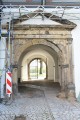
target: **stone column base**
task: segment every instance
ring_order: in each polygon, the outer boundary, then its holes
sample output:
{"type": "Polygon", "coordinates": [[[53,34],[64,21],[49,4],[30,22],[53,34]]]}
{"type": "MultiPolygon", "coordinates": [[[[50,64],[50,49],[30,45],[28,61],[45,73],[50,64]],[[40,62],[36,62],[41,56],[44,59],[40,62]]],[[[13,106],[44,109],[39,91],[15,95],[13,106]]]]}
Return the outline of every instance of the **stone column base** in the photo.
{"type": "Polygon", "coordinates": [[[63,98],[61,99],[67,98],[66,95],[65,91],[63,89],[57,96],[59,98],[63,98]]]}
{"type": "Polygon", "coordinates": [[[63,98],[65,98],[69,100],[70,101],[76,101],[75,92],[75,85],[71,83],[69,85],[68,84],[66,88],[66,85],[64,90],[61,89],[61,91],[57,96],[57,97],[65,99],[63,98]]]}
{"type": "Polygon", "coordinates": [[[71,83],[67,85],[67,97],[69,101],[75,101],[76,100],[75,93],[75,85],[71,83]]]}
{"type": "Polygon", "coordinates": [[[16,83],[12,85],[12,91],[14,95],[17,95],[18,91],[18,85],[16,83]]]}

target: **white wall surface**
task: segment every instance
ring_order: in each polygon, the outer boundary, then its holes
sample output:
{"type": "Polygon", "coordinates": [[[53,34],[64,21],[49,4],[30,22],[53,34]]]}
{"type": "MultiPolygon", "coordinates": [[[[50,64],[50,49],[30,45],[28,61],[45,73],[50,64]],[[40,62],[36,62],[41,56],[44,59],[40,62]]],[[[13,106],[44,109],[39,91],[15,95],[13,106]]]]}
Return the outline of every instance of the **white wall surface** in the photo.
{"type": "Polygon", "coordinates": [[[73,43],[73,55],[74,69],[74,78],[76,93],[76,97],[79,97],[80,89],[80,21],[78,21],[77,23],[76,21],[77,27],[72,31],[73,43]]]}
{"type": "MultiPolygon", "coordinates": [[[[75,6],[75,8],[67,10],[65,12],[64,18],[65,18],[71,21],[77,25],[75,29],[74,30],[73,29],[71,33],[72,33],[73,42],[72,46],[73,44],[73,59],[74,73],[74,78],[75,88],[76,98],[78,98],[79,97],[80,99],[80,13],[80,8],[76,8],[75,6]],[[69,15],[66,15],[66,13],[69,13],[69,15]]],[[[80,100],[79,98],[79,102],[80,100]]]]}

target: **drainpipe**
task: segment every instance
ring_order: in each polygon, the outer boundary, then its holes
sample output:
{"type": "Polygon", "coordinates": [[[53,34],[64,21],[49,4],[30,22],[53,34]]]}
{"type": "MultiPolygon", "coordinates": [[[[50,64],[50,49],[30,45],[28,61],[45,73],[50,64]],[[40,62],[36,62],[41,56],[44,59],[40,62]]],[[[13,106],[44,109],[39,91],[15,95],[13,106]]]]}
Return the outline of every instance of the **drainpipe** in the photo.
{"type": "MultiPolygon", "coordinates": [[[[0,41],[1,39],[1,8],[0,10],[0,41]]],[[[0,76],[0,99],[1,97],[1,74],[0,76]]],[[[0,6],[2,3],[2,1],[0,1],[0,6]]],[[[0,50],[0,52],[1,52],[1,51],[0,50]]],[[[1,56],[1,55],[0,54],[0,56],[1,56]]],[[[1,71],[0,70],[0,72],[1,72],[1,71]]]]}
{"type": "Polygon", "coordinates": [[[0,77],[0,100],[1,98],[1,75],[0,77]]]}
{"type": "Polygon", "coordinates": [[[8,23],[8,66],[7,66],[10,70],[11,60],[11,29],[10,31],[11,25],[11,15],[8,23]]]}
{"type": "Polygon", "coordinates": [[[2,2],[2,0],[0,0],[0,5],[4,4],[2,2]]]}
{"type": "MultiPolygon", "coordinates": [[[[0,98],[1,98],[1,76],[0,76],[0,98]]],[[[0,31],[1,31],[1,10],[0,10],[0,31]]],[[[1,35],[0,35],[0,40],[1,40],[1,35]]],[[[1,34],[1,33],[0,34],[1,34]]],[[[1,51],[0,51],[1,52],[1,51]]],[[[0,55],[1,56],[1,55],[0,55]]],[[[1,72],[1,71],[0,71],[1,72]]]]}
{"type": "Polygon", "coordinates": [[[46,3],[46,0],[43,0],[43,5],[47,4],[46,3]]]}
{"type": "Polygon", "coordinates": [[[41,5],[45,5],[46,4],[46,0],[41,0],[41,5]]]}

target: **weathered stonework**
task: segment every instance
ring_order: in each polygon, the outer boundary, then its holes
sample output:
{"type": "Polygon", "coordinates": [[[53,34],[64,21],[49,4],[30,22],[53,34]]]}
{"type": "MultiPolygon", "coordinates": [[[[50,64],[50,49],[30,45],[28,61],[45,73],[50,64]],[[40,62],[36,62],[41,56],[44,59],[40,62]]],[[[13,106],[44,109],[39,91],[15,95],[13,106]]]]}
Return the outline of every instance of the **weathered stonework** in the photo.
{"type": "MultiPolygon", "coordinates": [[[[74,84],[73,83],[73,78],[72,80],[73,76],[72,71],[73,68],[71,67],[72,65],[72,59],[71,54],[72,50],[71,45],[72,41],[71,30],[70,28],[66,28],[65,26],[52,27],[42,26],[44,27],[36,26],[38,27],[34,26],[31,26],[27,28],[27,25],[24,29],[23,25],[22,28],[20,30],[15,28],[14,31],[15,37],[13,49],[14,50],[13,53],[14,60],[12,64],[18,63],[20,59],[20,58],[24,52],[25,51],[27,51],[29,47],[30,47],[38,45],[42,45],[50,47],[51,49],[55,51],[55,53],[58,57],[58,68],[57,68],[59,72],[58,77],[59,75],[58,79],[58,83],[59,82],[62,88],[62,90],[64,90],[68,87],[65,87],[70,83],[74,84]]],[[[15,76],[13,80],[17,85],[17,80],[18,78],[17,73],[19,68],[16,70],[13,70],[13,76],[15,75],[15,71],[16,71],[16,78],[15,76]]],[[[68,96],[70,95],[69,93],[68,96]]]]}

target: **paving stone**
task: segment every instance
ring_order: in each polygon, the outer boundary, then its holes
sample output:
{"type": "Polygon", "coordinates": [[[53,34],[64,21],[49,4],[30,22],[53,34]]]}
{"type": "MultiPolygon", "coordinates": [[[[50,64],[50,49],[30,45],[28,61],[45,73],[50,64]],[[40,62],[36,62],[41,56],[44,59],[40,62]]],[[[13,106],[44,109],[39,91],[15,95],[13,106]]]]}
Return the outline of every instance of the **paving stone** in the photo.
{"type": "MultiPolygon", "coordinates": [[[[28,97],[27,92],[23,93],[25,94],[20,94],[20,95],[15,97],[15,101],[14,99],[10,105],[5,105],[1,103],[0,104],[0,120],[15,120],[15,116],[19,116],[22,115],[26,117],[26,120],[80,120],[80,104],[76,102],[72,103],[68,101],[65,99],[61,99],[56,97],[58,92],[59,92],[56,87],[54,90],[54,88],[44,87],[39,88],[43,91],[42,93],[42,95],[44,91],[44,95],[38,96],[38,92],[36,97],[33,92],[34,97],[28,97]]],[[[40,90],[39,93],[41,94],[40,90]]],[[[29,94],[29,91],[28,92],[29,94]]]]}

